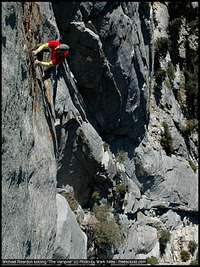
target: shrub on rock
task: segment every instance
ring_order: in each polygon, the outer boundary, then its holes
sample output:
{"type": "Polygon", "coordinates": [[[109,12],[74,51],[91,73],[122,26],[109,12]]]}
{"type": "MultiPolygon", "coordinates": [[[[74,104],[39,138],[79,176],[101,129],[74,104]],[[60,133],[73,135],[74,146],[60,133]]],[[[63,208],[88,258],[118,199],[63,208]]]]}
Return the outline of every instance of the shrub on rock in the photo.
{"type": "Polygon", "coordinates": [[[147,264],[155,265],[159,263],[157,258],[153,256],[149,257],[151,258],[147,258],[147,264]]]}
{"type": "Polygon", "coordinates": [[[188,261],[190,259],[190,255],[188,251],[184,250],[182,250],[180,254],[181,256],[181,260],[184,262],[188,261]]]}
{"type": "Polygon", "coordinates": [[[170,241],[170,237],[171,235],[169,231],[165,230],[161,231],[160,234],[159,241],[160,245],[160,249],[161,255],[163,255],[165,251],[167,243],[170,241]]]}

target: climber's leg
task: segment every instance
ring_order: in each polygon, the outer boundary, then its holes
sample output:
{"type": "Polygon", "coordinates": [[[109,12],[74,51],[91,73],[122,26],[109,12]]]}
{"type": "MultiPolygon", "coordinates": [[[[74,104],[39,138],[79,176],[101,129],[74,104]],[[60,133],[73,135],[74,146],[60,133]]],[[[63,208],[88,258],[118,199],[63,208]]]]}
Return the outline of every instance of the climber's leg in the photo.
{"type": "Polygon", "coordinates": [[[46,69],[42,72],[44,73],[42,79],[44,81],[47,79],[51,78],[52,71],[53,71],[55,67],[50,67],[46,69]]]}
{"type": "Polygon", "coordinates": [[[55,73],[55,66],[53,67],[49,67],[48,69],[44,70],[44,74],[42,78],[44,82],[45,89],[45,93],[49,103],[52,104],[53,104],[53,95],[51,83],[51,76],[52,78],[54,71],[55,73]]]}

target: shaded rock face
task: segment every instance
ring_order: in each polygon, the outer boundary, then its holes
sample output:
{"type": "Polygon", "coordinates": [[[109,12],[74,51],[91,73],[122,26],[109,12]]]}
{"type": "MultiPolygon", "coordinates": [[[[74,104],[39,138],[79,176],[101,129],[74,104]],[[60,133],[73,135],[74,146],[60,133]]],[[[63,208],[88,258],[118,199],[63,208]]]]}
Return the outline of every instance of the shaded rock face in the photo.
{"type": "Polygon", "coordinates": [[[149,5],[133,3],[118,5],[106,3],[94,3],[88,2],[74,5],[72,9],[67,8],[68,4],[63,3],[53,4],[56,19],[64,42],[68,43],[72,49],[72,54],[68,61],[71,74],[66,76],[68,90],[64,92],[61,86],[58,85],[56,107],[56,112],[61,120],[61,124],[57,128],[59,139],[58,182],[59,186],[69,183],[74,187],[76,196],[81,203],[85,205],[94,185],[94,177],[98,171],[98,166],[101,162],[102,152],[102,141],[98,135],[111,144],[112,150],[118,150],[120,143],[121,135],[123,140],[127,139],[127,145],[133,154],[134,147],[144,134],[145,124],[148,124],[148,112],[149,82],[153,67],[153,51],[151,47],[151,40],[152,23],[149,5]],[[86,135],[87,144],[78,137],[79,131],[91,134],[92,138],[86,135]],[[90,154],[91,158],[83,157],[82,150],[90,154]],[[93,154],[98,152],[99,157],[93,159],[93,154]],[[89,123],[82,128],[82,120],[89,123]],[[128,140],[132,138],[133,149],[128,140]],[[65,95],[71,95],[73,103],[69,98],[65,95]],[[96,141],[92,142],[93,136],[96,141]],[[116,142],[119,137],[119,144],[116,142]],[[91,126],[95,127],[95,132],[91,126]],[[120,29],[116,26],[120,25],[120,29]]]}
{"type": "MultiPolygon", "coordinates": [[[[100,164],[104,162],[104,151],[103,146],[104,142],[92,125],[88,121],[86,106],[80,93],[77,86],[77,82],[68,65],[69,64],[64,64],[60,71],[60,75],[57,81],[57,91],[55,101],[55,112],[58,123],[56,127],[56,131],[58,143],[57,164],[58,162],[57,171],[57,185],[60,186],[69,184],[74,187],[75,194],[78,201],[83,205],[87,205],[90,195],[94,188],[94,180],[100,164]]],[[[105,169],[109,169],[110,178],[114,178],[115,172],[113,169],[113,161],[111,151],[108,154],[108,160],[105,169]]]]}
{"type": "Polygon", "coordinates": [[[169,210],[169,211],[161,216],[161,221],[165,223],[166,223],[166,228],[170,230],[172,230],[180,228],[182,222],[181,221],[181,217],[177,214],[171,210],[169,210]]]}
{"type": "Polygon", "coordinates": [[[84,122],[80,126],[76,120],[70,120],[61,127],[65,129],[65,132],[63,138],[67,138],[66,142],[62,150],[62,157],[58,163],[58,175],[57,173],[58,187],[67,184],[72,185],[75,189],[75,193],[77,197],[81,204],[86,204],[88,200],[88,197],[94,185],[94,176],[98,169],[98,165],[101,161],[101,158],[103,153],[102,146],[103,142],[96,132],[91,126],[90,124],[84,122]]]}
{"type": "Polygon", "coordinates": [[[21,259],[26,258],[51,258],[52,254],[56,231],[56,204],[55,200],[56,180],[56,163],[54,149],[53,134],[55,130],[53,125],[47,119],[48,114],[47,103],[43,98],[41,91],[40,84],[33,78],[34,74],[29,57],[30,50],[37,42],[34,32],[40,38],[52,38],[56,32],[56,28],[52,25],[51,29],[45,27],[43,20],[50,22],[46,16],[42,17],[39,6],[35,3],[2,3],[2,32],[5,41],[2,50],[4,56],[2,73],[3,77],[2,92],[2,136],[3,140],[2,149],[2,211],[3,215],[2,226],[2,258],[6,259],[9,258],[21,259]],[[45,30],[45,34],[41,36],[40,31],[43,26],[45,30]],[[29,15],[35,17],[30,21],[29,15]]]}
{"type": "Polygon", "coordinates": [[[85,2],[75,6],[70,15],[71,21],[63,19],[66,17],[65,11],[67,7],[64,3],[53,5],[56,18],[60,29],[63,33],[63,39],[76,50],[75,54],[69,62],[84,100],[88,108],[89,119],[92,113],[91,123],[99,130],[103,131],[105,135],[110,134],[127,136],[132,138],[137,142],[144,133],[144,125],[148,125],[148,114],[149,78],[152,72],[152,61],[151,37],[152,25],[150,13],[150,4],[145,4],[133,3],[113,4],[104,2],[100,3],[85,2]],[[59,23],[59,16],[62,16],[63,23],[59,23]],[[59,7],[63,9],[60,14],[59,7]],[[141,24],[139,17],[143,19],[141,24]]]}
{"type": "Polygon", "coordinates": [[[77,81],[77,85],[87,107],[86,111],[90,114],[88,118],[91,119],[95,126],[99,128],[98,125],[105,131],[110,131],[118,127],[121,108],[121,102],[120,93],[110,70],[108,63],[105,59],[105,56],[102,48],[102,44],[98,35],[88,28],[87,25],[82,22],[72,22],[69,27],[69,31],[67,35],[69,45],[76,51],[74,53],[69,61],[69,65],[77,81]],[[96,118],[96,122],[92,117],[92,116],[96,118]]]}

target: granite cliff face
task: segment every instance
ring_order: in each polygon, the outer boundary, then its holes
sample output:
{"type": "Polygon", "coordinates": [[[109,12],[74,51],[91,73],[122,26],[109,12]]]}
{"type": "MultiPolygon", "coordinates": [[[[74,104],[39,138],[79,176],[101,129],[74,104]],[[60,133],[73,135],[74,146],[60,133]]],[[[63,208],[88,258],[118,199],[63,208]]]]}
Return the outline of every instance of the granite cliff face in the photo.
{"type": "MultiPolygon", "coordinates": [[[[3,76],[2,89],[2,237],[2,258],[57,258],[83,259],[110,258],[140,258],[144,259],[154,257],[161,263],[181,263],[181,250],[188,250],[189,241],[198,244],[198,154],[197,115],[198,61],[197,22],[198,8],[187,2],[187,13],[181,3],[117,2],[40,2],[8,3],[3,2],[2,7],[2,47],[3,57],[2,72],[3,76]],[[34,68],[31,51],[37,44],[62,37],[62,42],[69,44],[72,49],[70,58],[57,68],[56,78],[47,80],[45,84],[42,80],[41,73],[34,68]],[[162,235],[165,231],[169,236],[163,253],[162,235]]],[[[188,262],[196,258],[197,248],[189,254],[188,262]]]]}
{"type": "MultiPolygon", "coordinates": [[[[57,248],[55,243],[57,232],[57,218],[59,213],[63,212],[56,201],[56,184],[57,166],[56,162],[57,140],[54,122],[55,118],[52,115],[52,108],[51,99],[48,99],[48,89],[51,93],[52,88],[46,88],[46,93],[41,82],[36,79],[36,75],[30,58],[31,50],[40,42],[44,42],[48,39],[54,39],[58,33],[56,24],[50,3],[19,3],[2,3],[2,18],[3,40],[2,51],[5,57],[2,66],[3,81],[2,86],[2,212],[3,216],[2,225],[2,258],[7,259],[19,259],[28,258],[32,259],[47,258],[52,258],[53,253],[57,248]]],[[[72,254],[76,253],[76,257],[79,257],[80,247],[75,247],[72,254]]],[[[74,225],[72,232],[79,237],[80,233],[75,230],[78,225],[74,225]]]]}
{"type": "MultiPolygon", "coordinates": [[[[35,45],[33,36],[38,34],[39,28],[38,27],[45,18],[39,12],[39,8],[37,5],[24,3],[2,3],[2,30],[3,40],[2,51],[5,57],[2,66],[3,81],[2,86],[2,194],[2,211],[3,215],[2,228],[2,258],[40,258],[51,257],[51,252],[53,248],[55,236],[56,216],[56,164],[54,152],[54,145],[52,141],[52,134],[54,125],[48,122],[45,112],[47,112],[47,104],[41,93],[40,85],[35,80],[29,54],[31,47],[35,45]],[[28,16],[31,14],[34,19],[28,16]]],[[[46,37],[51,35],[50,31],[47,31],[46,37]]]]}

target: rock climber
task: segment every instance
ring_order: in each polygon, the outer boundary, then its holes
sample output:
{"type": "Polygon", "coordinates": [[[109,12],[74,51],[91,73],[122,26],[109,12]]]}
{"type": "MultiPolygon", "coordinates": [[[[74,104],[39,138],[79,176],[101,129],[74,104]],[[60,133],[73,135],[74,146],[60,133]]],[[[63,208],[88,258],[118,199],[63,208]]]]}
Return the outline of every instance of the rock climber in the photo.
{"type": "Polygon", "coordinates": [[[52,40],[48,42],[37,46],[37,49],[32,51],[33,56],[34,56],[38,59],[35,59],[34,63],[36,66],[39,65],[46,68],[44,68],[44,73],[42,77],[42,79],[44,82],[45,88],[48,88],[48,80],[52,75],[53,85],[53,103],[55,104],[56,93],[57,89],[57,77],[59,77],[61,70],[58,70],[62,68],[57,68],[56,66],[60,67],[59,66],[60,64],[64,62],[65,58],[69,57],[70,53],[70,48],[67,44],[63,44],[58,40],[52,40]],[[51,52],[51,60],[49,61],[43,61],[43,52],[51,52]]]}
{"type": "Polygon", "coordinates": [[[47,62],[46,61],[42,61],[38,59],[39,57],[37,56],[37,58],[34,62],[35,65],[39,65],[45,67],[44,74],[43,78],[44,80],[50,77],[50,74],[51,72],[55,67],[56,66],[62,63],[63,63],[65,58],[69,57],[70,53],[70,48],[68,45],[64,44],[63,44],[58,40],[53,40],[38,46],[40,47],[36,48],[38,49],[32,51],[33,56],[34,56],[38,55],[44,52],[50,51],[51,53],[51,60],[47,62]]]}

